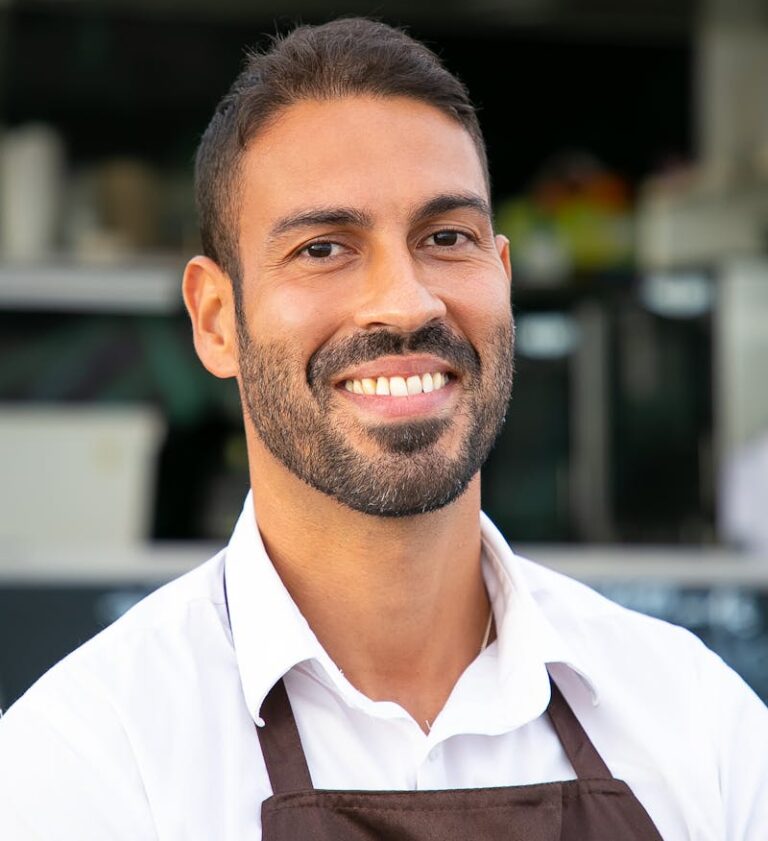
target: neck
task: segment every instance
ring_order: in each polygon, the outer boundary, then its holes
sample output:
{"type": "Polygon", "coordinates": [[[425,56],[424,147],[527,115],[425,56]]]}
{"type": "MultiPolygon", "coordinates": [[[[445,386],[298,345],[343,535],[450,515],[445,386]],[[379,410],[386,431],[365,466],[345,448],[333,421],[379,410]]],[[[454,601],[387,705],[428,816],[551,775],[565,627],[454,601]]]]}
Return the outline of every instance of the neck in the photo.
{"type": "Polygon", "coordinates": [[[374,700],[398,701],[426,731],[430,727],[462,672],[478,654],[486,630],[490,607],[481,572],[479,514],[480,503],[479,480],[476,476],[465,493],[447,507],[433,513],[403,518],[383,518],[355,512],[309,487],[281,468],[267,470],[264,458],[252,474],[252,486],[259,527],[267,551],[281,579],[327,652],[354,686],[374,700]]]}

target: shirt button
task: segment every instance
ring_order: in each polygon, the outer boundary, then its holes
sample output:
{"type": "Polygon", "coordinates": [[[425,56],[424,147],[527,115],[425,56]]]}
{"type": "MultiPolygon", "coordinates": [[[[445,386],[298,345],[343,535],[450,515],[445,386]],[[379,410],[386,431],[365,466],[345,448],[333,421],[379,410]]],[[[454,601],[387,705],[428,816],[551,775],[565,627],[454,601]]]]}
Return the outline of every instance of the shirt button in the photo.
{"type": "Polygon", "coordinates": [[[442,749],[440,745],[436,745],[428,754],[428,759],[430,762],[434,762],[438,760],[442,752],[442,749]]]}

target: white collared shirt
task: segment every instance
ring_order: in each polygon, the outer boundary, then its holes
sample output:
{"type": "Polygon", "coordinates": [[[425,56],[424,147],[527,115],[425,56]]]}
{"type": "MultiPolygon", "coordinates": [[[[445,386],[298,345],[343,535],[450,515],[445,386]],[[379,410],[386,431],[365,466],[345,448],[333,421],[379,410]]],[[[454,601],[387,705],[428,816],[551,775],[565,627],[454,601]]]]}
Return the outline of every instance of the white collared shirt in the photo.
{"type": "Polygon", "coordinates": [[[271,794],[255,728],[266,692],[284,674],[314,784],[317,788],[417,790],[526,784],[573,778],[574,774],[544,713],[549,697],[548,670],[556,680],[614,776],[624,779],[651,815],[665,841],[764,841],[768,825],[768,710],[730,669],[688,632],[623,609],[576,582],[515,556],[487,518],[482,518],[483,566],[499,636],[464,672],[427,736],[398,703],[371,701],[350,684],[322,648],[271,565],[260,539],[249,496],[228,548],[197,569],[157,591],[47,673],[0,721],[0,839],[11,841],[212,841],[259,841],[260,805],[271,794]],[[225,602],[225,577],[231,627],[225,602]]]}

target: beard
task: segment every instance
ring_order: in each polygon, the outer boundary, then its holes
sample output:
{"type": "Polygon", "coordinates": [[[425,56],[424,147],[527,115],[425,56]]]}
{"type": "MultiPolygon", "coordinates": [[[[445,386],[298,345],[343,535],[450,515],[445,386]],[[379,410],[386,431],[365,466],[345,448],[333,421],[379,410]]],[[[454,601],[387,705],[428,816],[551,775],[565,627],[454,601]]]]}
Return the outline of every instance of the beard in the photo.
{"type": "Polygon", "coordinates": [[[461,338],[440,322],[405,335],[382,329],[354,336],[317,349],[304,369],[287,342],[258,344],[250,338],[243,316],[237,319],[242,399],[255,430],[270,453],[298,478],[353,510],[381,517],[402,517],[426,513],[444,507],[461,495],[487,458],[503,426],[512,387],[514,331],[511,317],[492,334],[481,356],[469,341],[461,338]],[[342,370],[386,356],[420,352],[434,354],[450,364],[462,392],[458,412],[449,417],[370,424],[335,417],[333,380],[342,370]],[[440,442],[446,433],[463,419],[466,425],[455,453],[450,456],[440,442]],[[375,454],[361,452],[352,442],[353,434],[374,444],[375,454]]]}

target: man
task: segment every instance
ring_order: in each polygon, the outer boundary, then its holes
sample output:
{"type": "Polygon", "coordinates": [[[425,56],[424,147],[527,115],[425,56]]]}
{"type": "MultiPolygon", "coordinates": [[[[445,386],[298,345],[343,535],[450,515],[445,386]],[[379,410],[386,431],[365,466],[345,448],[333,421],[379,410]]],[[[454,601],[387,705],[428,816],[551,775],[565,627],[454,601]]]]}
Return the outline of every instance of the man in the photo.
{"type": "Polygon", "coordinates": [[[183,286],[198,355],[214,376],[237,378],[243,402],[252,490],[228,547],[208,563],[154,594],[47,674],[8,713],[0,726],[0,837],[12,839],[266,839],[528,839],[655,841],[763,839],[768,825],[768,712],[739,678],[686,632],[621,609],[580,585],[514,556],[480,510],[479,471],[503,422],[513,375],[508,242],[492,230],[484,143],[465,91],[426,48],[397,31],[362,19],[298,29],[249,63],[219,107],[200,145],[197,182],[205,254],[188,263],[183,286]]]}

